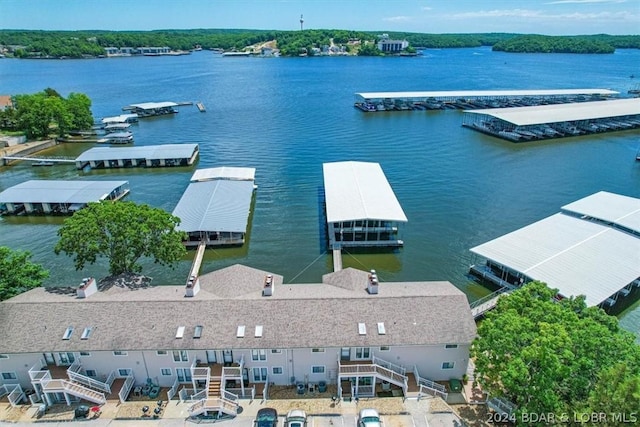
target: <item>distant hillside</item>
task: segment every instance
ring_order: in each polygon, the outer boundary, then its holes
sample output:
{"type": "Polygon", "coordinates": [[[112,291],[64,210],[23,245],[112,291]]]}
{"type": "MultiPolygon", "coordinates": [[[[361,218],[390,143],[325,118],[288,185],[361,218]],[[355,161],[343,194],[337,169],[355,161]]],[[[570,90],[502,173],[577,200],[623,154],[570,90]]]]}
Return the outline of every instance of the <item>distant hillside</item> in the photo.
{"type": "Polygon", "coordinates": [[[359,41],[376,41],[381,34],[386,33],[393,39],[405,39],[414,47],[437,48],[449,48],[487,46],[507,52],[552,52],[609,53],[618,48],[640,48],[640,36],[620,36],[602,35],[553,37],[536,35],[523,35],[503,33],[461,34],[432,34],[397,32],[367,32],[344,30],[320,30],[286,31],[234,29],[195,29],[191,30],[123,31],[52,31],[0,30],[0,53],[17,57],[47,57],[51,58],[70,57],[74,58],[99,56],[104,54],[104,47],[168,47],[176,51],[188,51],[197,47],[204,49],[242,50],[248,46],[254,46],[274,40],[282,55],[296,56],[302,52],[311,52],[324,46],[343,45],[348,52],[355,54],[359,41]]]}

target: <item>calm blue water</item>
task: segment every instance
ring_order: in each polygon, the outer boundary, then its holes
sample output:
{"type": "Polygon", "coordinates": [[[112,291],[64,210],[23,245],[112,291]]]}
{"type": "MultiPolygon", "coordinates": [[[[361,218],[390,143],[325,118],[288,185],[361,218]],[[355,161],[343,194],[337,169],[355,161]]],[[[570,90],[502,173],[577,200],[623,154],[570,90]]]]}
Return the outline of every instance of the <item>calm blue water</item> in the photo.
{"type": "MultiPolygon", "coordinates": [[[[84,92],[92,99],[95,118],[119,114],[123,105],[151,101],[203,101],[208,111],[202,114],[194,107],[182,107],[178,115],[141,121],[133,130],[137,145],[184,142],[201,144],[201,156],[197,168],[224,165],[256,167],[257,192],[249,242],[241,249],[208,250],[203,267],[205,273],[237,262],[282,274],[287,282],[313,282],[331,270],[331,257],[324,254],[321,204],[322,162],[344,160],[376,161],[382,166],[410,222],[403,229],[405,248],[396,253],[345,255],[345,266],[376,268],[382,280],[450,280],[474,299],[488,292],[465,277],[471,258],[467,249],[557,212],[560,206],[602,189],[640,198],[640,164],[634,160],[639,144],[638,131],[515,145],[461,127],[462,115],[459,111],[426,112],[422,111],[364,114],[353,107],[354,93],[370,91],[501,89],[605,88],[625,92],[636,83],[629,75],[640,75],[640,50],[621,50],[612,55],[510,54],[481,49],[427,50],[424,56],[412,58],[223,58],[204,51],[181,57],[155,57],[52,61],[0,60],[0,94],[32,93],[50,86],[66,96],[69,92],[84,92]]],[[[18,165],[0,169],[0,190],[32,178],[93,179],[125,179],[131,181],[131,199],[172,211],[182,194],[194,169],[95,171],[84,174],[69,166],[42,168],[18,165]]],[[[52,270],[48,285],[72,285],[88,274],[100,276],[107,272],[104,264],[76,273],[70,259],[52,254],[60,218],[4,218],[0,219],[0,245],[33,251],[34,259],[52,270]]],[[[180,283],[187,274],[193,252],[173,272],[148,263],[144,270],[158,283],[180,283]]],[[[622,314],[623,325],[636,332],[640,324],[640,305],[622,314]]],[[[66,144],[49,152],[56,155],[75,155],[91,146],[66,144]]]]}

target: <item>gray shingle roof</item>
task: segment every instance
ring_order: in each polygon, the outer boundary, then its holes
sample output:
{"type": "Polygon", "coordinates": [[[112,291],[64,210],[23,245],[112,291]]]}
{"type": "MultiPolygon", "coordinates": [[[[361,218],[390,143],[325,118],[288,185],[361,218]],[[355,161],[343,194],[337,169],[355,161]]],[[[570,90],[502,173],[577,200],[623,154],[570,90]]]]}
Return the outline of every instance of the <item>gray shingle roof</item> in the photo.
{"type": "Polygon", "coordinates": [[[200,277],[202,290],[193,298],[185,298],[183,286],[161,286],[131,291],[113,288],[84,299],[40,289],[35,289],[0,304],[0,324],[4,325],[4,336],[0,346],[0,353],[55,351],[146,350],[162,349],[291,348],[356,346],[388,346],[435,345],[450,343],[470,343],[475,336],[476,329],[465,294],[448,282],[381,282],[379,295],[369,295],[365,289],[367,273],[351,269],[322,278],[328,283],[283,285],[281,276],[274,275],[275,288],[273,297],[263,297],[261,293],[263,280],[267,272],[236,265],[200,277]],[[196,324],[205,328],[200,339],[191,338],[196,324]],[[84,327],[94,327],[89,340],[80,340],[84,327]],[[76,329],[69,340],[61,340],[68,325],[76,329]],[[368,332],[366,336],[358,335],[358,322],[365,322],[368,332]],[[247,331],[244,338],[236,338],[236,329],[243,324],[247,331]],[[256,325],[263,325],[263,337],[255,338],[253,333],[256,325]],[[175,339],[178,326],[186,326],[184,338],[175,339]],[[342,277],[351,280],[351,286],[334,286],[342,277]],[[386,334],[378,335],[376,325],[384,321],[386,334]],[[359,286],[357,276],[364,278],[359,286]]]}

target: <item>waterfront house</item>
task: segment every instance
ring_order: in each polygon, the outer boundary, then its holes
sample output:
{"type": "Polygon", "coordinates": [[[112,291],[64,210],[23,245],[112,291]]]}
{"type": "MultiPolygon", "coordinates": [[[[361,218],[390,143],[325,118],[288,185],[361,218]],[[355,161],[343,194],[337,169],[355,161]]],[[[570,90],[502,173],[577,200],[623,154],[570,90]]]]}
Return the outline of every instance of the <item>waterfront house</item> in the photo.
{"type": "Polygon", "coordinates": [[[407,48],[409,44],[407,40],[396,40],[390,39],[388,34],[383,34],[379,36],[379,40],[377,44],[378,49],[382,52],[387,53],[398,53],[407,48]]]}
{"type": "Polygon", "coordinates": [[[33,390],[33,395],[47,402],[73,402],[81,398],[102,404],[110,394],[124,401],[130,393],[149,393],[151,388],[172,387],[161,399],[176,398],[194,402],[190,414],[218,411],[234,414],[240,398],[269,397],[269,387],[281,386],[297,388],[301,393],[326,393],[328,385],[337,398],[370,397],[390,388],[397,395],[415,398],[424,393],[446,395],[444,387],[431,381],[461,378],[467,371],[470,345],[477,332],[465,294],[448,282],[380,282],[375,273],[349,269],[324,275],[320,284],[283,284],[283,276],[236,264],[198,277],[196,281],[186,286],[136,286],[134,291],[126,286],[97,287],[94,279],[88,278],[73,292],[37,288],[0,303],[0,319],[6,331],[0,346],[0,386],[33,390]]]}

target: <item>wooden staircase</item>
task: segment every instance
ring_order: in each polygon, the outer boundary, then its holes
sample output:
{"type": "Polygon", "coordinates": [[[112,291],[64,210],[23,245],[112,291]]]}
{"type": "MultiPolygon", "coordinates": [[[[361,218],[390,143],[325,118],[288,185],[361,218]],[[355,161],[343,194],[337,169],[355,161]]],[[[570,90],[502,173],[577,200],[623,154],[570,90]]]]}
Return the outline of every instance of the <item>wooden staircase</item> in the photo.
{"type": "Polygon", "coordinates": [[[211,380],[209,384],[208,392],[208,396],[209,398],[216,397],[221,397],[221,391],[220,393],[221,387],[221,381],[219,380],[211,380]]]}

